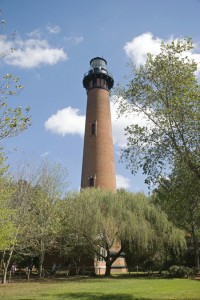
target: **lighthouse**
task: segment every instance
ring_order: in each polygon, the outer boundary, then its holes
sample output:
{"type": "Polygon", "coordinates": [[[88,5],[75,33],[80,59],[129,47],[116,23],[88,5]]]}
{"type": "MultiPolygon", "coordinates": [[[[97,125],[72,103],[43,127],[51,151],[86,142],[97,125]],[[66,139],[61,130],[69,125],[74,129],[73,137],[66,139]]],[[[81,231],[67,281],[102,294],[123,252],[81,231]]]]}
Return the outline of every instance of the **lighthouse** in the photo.
{"type": "Polygon", "coordinates": [[[114,154],[112,132],[110,106],[109,94],[112,87],[113,87],[114,81],[112,76],[107,69],[107,62],[104,58],[96,57],[90,61],[90,69],[84,76],[83,81],[83,85],[87,93],[87,103],[86,116],[85,131],[84,144],[82,168],[81,188],[91,187],[104,189],[110,191],[116,191],[116,180],[115,171],[114,154]]]}
{"type": "MultiPolygon", "coordinates": [[[[110,106],[110,101],[109,97],[110,91],[114,84],[114,81],[112,76],[107,69],[107,62],[104,58],[96,57],[90,61],[90,69],[84,76],[83,81],[83,85],[87,93],[87,103],[85,128],[84,147],[83,154],[82,171],[81,188],[85,188],[89,187],[94,188],[99,188],[116,193],[116,181],[114,157],[114,151],[112,133],[110,106]]],[[[111,271],[118,272],[127,272],[124,254],[123,252],[112,265],[111,271]]],[[[98,274],[105,274],[105,261],[95,259],[94,263],[95,267],[95,272],[98,274]]],[[[121,242],[116,240],[111,250],[113,255],[119,251],[121,242]]],[[[100,252],[106,250],[101,247],[100,252]]]]}

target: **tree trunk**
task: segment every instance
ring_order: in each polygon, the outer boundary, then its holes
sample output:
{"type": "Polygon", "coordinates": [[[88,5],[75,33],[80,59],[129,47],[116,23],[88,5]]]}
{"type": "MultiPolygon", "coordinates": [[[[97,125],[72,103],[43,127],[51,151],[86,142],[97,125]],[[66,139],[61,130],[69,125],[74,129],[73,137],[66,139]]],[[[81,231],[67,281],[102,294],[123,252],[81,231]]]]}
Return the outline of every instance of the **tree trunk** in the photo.
{"type": "Polygon", "coordinates": [[[4,260],[6,255],[6,252],[4,252],[2,260],[3,267],[3,271],[2,284],[6,284],[7,280],[7,274],[8,268],[10,263],[14,248],[14,247],[13,245],[8,255],[8,259],[6,261],[4,260]]]}
{"type": "Polygon", "coordinates": [[[43,267],[45,252],[44,244],[42,240],[40,242],[40,248],[39,263],[39,278],[42,278],[44,274],[43,275],[44,271],[43,273],[43,267]]]}
{"type": "Polygon", "coordinates": [[[105,276],[108,276],[109,277],[111,273],[111,268],[112,264],[110,256],[107,256],[105,261],[106,263],[106,269],[105,276]]]}
{"type": "Polygon", "coordinates": [[[199,254],[199,253],[198,247],[197,244],[194,250],[195,261],[195,265],[196,269],[200,270],[198,269],[200,269],[199,254]]]}
{"type": "Polygon", "coordinates": [[[6,284],[7,282],[7,270],[5,267],[3,271],[2,284],[6,284]]]}
{"type": "Polygon", "coordinates": [[[193,220],[192,225],[192,236],[193,242],[194,252],[195,268],[197,268],[199,270],[200,268],[199,255],[198,242],[196,236],[195,228],[195,224],[193,220]]]}
{"type": "Polygon", "coordinates": [[[43,271],[44,257],[44,253],[41,253],[39,257],[39,268],[38,272],[39,274],[38,273],[40,279],[41,278],[44,276],[44,271],[43,273],[44,269],[43,271]]]}
{"type": "Polygon", "coordinates": [[[26,274],[27,275],[27,279],[29,282],[30,277],[30,273],[31,271],[29,267],[28,266],[26,274]]]}
{"type": "Polygon", "coordinates": [[[122,246],[114,256],[113,253],[111,258],[110,253],[110,249],[106,249],[107,251],[107,257],[105,259],[106,265],[106,269],[105,276],[110,276],[111,272],[111,269],[112,265],[120,255],[120,254],[122,250],[122,246]]]}
{"type": "Polygon", "coordinates": [[[39,262],[39,271],[38,269],[39,275],[38,273],[40,279],[41,278],[43,277],[43,261],[44,261],[42,257],[40,257],[39,262]]]}

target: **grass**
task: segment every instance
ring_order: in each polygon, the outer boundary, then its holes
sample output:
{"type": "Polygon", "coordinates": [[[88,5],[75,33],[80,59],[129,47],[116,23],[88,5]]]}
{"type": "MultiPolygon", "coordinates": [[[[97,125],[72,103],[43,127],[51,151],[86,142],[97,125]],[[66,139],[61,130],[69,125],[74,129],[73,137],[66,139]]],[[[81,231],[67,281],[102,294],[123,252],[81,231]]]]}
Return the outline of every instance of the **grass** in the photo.
{"type": "Polygon", "coordinates": [[[157,300],[155,299],[164,300],[200,300],[200,280],[184,279],[147,279],[143,278],[139,279],[130,278],[119,278],[80,278],[58,279],[55,280],[51,279],[36,282],[20,282],[10,283],[6,285],[0,285],[0,300],[77,300],[157,300]]]}

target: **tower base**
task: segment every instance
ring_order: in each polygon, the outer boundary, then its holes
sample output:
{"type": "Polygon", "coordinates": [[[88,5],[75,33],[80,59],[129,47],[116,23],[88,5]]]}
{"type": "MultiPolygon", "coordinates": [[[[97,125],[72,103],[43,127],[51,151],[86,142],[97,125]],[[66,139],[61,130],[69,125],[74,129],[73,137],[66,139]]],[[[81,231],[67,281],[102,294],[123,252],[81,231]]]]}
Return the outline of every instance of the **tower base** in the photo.
{"type": "MultiPolygon", "coordinates": [[[[125,253],[123,252],[121,252],[120,256],[114,261],[111,267],[111,274],[118,273],[126,273],[128,270],[125,257],[125,253]]],[[[98,275],[104,275],[106,271],[106,264],[105,260],[102,257],[98,256],[100,257],[96,257],[94,261],[95,274],[98,275]]],[[[120,249],[118,248],[120,244],[120,242],[116,243],[115,244],[110,253],[111,258],[115,256],[118,252],[120,249]]],[[[102,248],[100,252],[102,252],[102,248]]]]}
{"type": "MultiPolygon", "coordinates": [[[[116,260],[113,264],[111,268],[111,274],[122,273],[126,273],[128,271],[125,259],[124,257],[120,257],[116,259],[116,260]]],[[[95,274],[98,275],[105,275],[106,269],[106,265],[105,261],[101,262],[97,262],[97,260],[94,265],[95,265],[95,274]]]]}

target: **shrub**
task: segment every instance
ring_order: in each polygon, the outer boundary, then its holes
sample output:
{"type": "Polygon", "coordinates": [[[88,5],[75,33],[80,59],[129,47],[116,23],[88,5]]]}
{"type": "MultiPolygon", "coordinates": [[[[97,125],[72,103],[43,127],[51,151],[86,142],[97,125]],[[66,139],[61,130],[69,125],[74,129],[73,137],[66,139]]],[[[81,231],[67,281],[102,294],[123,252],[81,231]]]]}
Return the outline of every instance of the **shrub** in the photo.
{"type": "Polygon", "coordinates": [[[172,275],[174,277],[188,277],[194,275],[194,269],[189,268],[185,266],[180,266],[174,265],[170,267],[169,270],[170,275],[172,275]]]}

